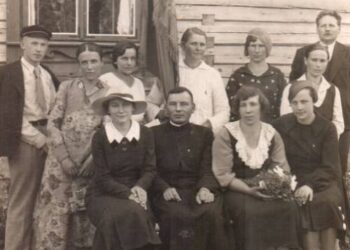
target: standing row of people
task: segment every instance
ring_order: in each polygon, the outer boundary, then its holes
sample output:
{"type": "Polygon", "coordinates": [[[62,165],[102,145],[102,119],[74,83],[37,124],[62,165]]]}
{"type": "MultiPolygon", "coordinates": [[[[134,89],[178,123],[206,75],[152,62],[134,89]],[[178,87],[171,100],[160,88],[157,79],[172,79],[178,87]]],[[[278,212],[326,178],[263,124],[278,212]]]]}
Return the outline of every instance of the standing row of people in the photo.
{"type": "MultiPolygon", "coordinates": [[[[152,209],[156,211],[161,229],[160,234],[165,249],[182,249],[189,247],[219,249],[227,241],[224,214],[233,220],[238,249],[255,249],[271,247],[297,247],[298,209],[292,204],[270,200],[257,189],[246,186],[239,180],[253,177],[272,162],[288,169],[288,161],[292,171],[300,181],[296,194],[305,204],[301,210],[304,249],[312,249],[321,242],[322,249],[333,249],[337,230],[343,230],[344,203],[338,163],[337,140],[330,121],[336,126],[341,145],[348,145],[347,124],[349,106],[347,102],[349,70],[344,70],[348,63],[349,49],[334,42],[340,29],[340,16],[335,12],[324,11],[320,13],[316,21],[322,45],[329,44],[332,52],[317,44],[306,48],[300,63],[293,62],[293,68],[297,64],[307,81],[293,83],[287,87],[282,72],[265,62],[273,44],[268,35],[261,29],[250,30],[245,45],[245,53],[251,61],[231,75],[226,94],[219,72],[203,62],[207,35],[198,28],[191,28],[184,33],[181,43],[185,55],[179,66],[180,85],[187,88],[174,90],[165,99],[155,85],[148,97],[146,106],[142,82],[131,75],[136,65],[137,49],[132,43],[121,43],[116,46],[113,55],[114,72],[99,77],[103,63],[100,48],[94,44],[84,44],[77,49],[77,57],[82,73],[82,78],[62,82],[55,99],[54,90],[58,85],[54,75],[40,64],[46,51],[52,33],[39,26],[26,27],[21,31],[23,55],[20,61],[4,66],[0,72],[1,80],[0,143],[1,155],[9,157],[11,181],[7,223],[5,249],[72,249],[90,245],[94,234],[94,249],[147,249],[161,242],[153,228],[152,209]],[[132,120],[144,120],[144,111],[150,117],[171,121],[153,129],[155,140],[151,131],[132,120]],[[228,190],[223,197],[228,210],[221,211],[222,202],[216,181],[211,170],[211,144],[214,138],[210,131],[197,125],[211,128],[216,136],[213,149],[213,170],[220,185],[228,190]],[[331,73],[340,91],[322,77],[323,73],[338,71],[335,55],[345,57],[339,74],[331,73]],[[149,207],[146,190],[151,187],[153,181],[156,194],[153,199],[154,208],[149,207]],[[290,236],[274,235],[282,228],[290,232],[290,236]],[[271,104],[269,111],[264,113],[266,105],[264,93],[271,104]],[[275,121],[280,115],[280,108],[282,113],[295,113],[275,121]],[[97,228],[91,227],[86,213],[97,228]],[[230,105],[232,123],[225,124],[229,121],[230,105]],[[256,88],[240,88],[247,84],[256,88]],[[85,205],[85,194],[89,183],[89,188],[85,205]],[[274,127],[261,121],[273,122],[274,127]],[[257,232],[259,228],[264,228],[264,233],[257,232]],[[345,51],[339,55],[338,47],[345,51]],[[282,138],[286,146],[286,158],[282,138]],[[33,227],[35,236],[31,239],[33,227]],[[95,173],[91,183],[93,168],[95,173]],[[317,116],[313,109],[315,103],[317,116]]],[[[340,146],[344,173],[346,169],[345,151],[348,147],[340,146]]]]}

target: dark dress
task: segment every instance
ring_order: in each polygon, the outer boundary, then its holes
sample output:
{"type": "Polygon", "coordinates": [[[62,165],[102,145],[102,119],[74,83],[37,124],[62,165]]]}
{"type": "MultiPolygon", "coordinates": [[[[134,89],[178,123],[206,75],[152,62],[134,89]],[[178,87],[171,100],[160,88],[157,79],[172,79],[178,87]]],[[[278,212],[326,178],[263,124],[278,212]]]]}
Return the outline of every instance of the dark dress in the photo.
{"type": "Polygon", "coordinates": [[[268,70],[260,76],[255,76],[249,69],[246,64],[238,69],[230,76],[226,89],[231,109],[230,117],[230,121],[235,121],[239,119],[239,114],[236,114],[232,108],[233,104],[234,97],[239,89],[243,86],[253,86],[259,88],[264,94],[270,102],[270,108],[269,113],[265,114],[264,121],[271,122],[280,116],[280,106],[282,94],[283,90],[286,85],[286,81],[282,72],[278,68],[268,65],[268,70]]]}
{"type": "Polygon", "coordinates": [[[138,185],[147,191],[156,173],[155,168],[154,141],[152,132],[147,128],[141,126],[139,140],[133,139],[129,141],[125,138],[118,144],[115,140],[110,144],[104,127],[97,131],[93,138],[92,145],[92,150],[95,166],[96,167],[94,180],[87,193],[87,209],[90,220],[96,227],[96,232],[93,249],[98,250],[128,250],[141,248],[148,245],[160,244],[160,241],[155,231],[150,209],[146,210],[134,201],[128,199],[132,187],[138,185]]]}
{"type": "Polygon", "coordinates": [[[301,219],[301,225],[303,229],[310,231],[318,231],[330,228],[342,230],[344,225],[344,203],[340,176],[341,170],[339,161],[337,133],[334,124],[318,115],[310,125],[303,125],[298,123],[294,114],[288,114],[275,121],[274,126],[280,132],[285,144],[287,158],[291,168],[292,173],[296,175],[298,184],[297,188],[306,185],[312,188],[314,192],[313,200],[300,207],[301,219]]]}
{"type": "MultiPolygon", "coordinates": [[[[224,201],[227,218],[233,222],[237,250],[256,250],[265,249],[269,247],[281,247],[298,248],[299,244],[298,231],[298,210],[295,201],[286,201],[278,199],[272,200],[263,200],[237,191],[227,190],[224,195],[224,201]]],[[[242,132],[238,132],[239,128],[238,121],[226,124],[215,139],[213,147],[214,160],[213,164],[214,172],[222,186],[227,187],[234,177],[242,180],[251,178],[272,165],[278,165],[282,168],[287,167],[282,140],[277,132],[268,124],[263,125],[261,132],[260,140],[257,148],[255,154],[264,155],[259,161],[263,165],[259,168],[246,165],[254,165],[244,155],[246,144],[243,137],[242,132]]]]}
{"type": "Polygon", "coordinates": [[[222,197],[219,196],[218,189],[219,186],[212,173],[211,166],[211,148],[213,139],[213,135],[210,129],[189,123],[179,128],[167,123],[159,126],[153,127],[153,131],[155,136],[155,147],[157,159],[157,167],[158,175],[155,180],[154,185],[155,196],[153,200],[153,204],[160,227],[160,236],[163,243],[161,249],[168,250],[213,250],[230,249],[227,240],[222,213],[222,197]],[[215,202],[199,205],[195,199],[197,193],[201,187],[205,187],[215,194],[215,202]],[[166,201],[163,197],[163,192],[170,187],[175,187],[181,198],[181,201],[166,201]]]}

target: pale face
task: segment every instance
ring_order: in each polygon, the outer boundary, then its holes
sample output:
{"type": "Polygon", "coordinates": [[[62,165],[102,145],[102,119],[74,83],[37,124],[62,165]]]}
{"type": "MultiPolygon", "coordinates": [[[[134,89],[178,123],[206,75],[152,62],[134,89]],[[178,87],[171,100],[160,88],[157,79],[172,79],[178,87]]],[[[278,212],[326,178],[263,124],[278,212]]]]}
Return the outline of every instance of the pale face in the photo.
{"type": "Polygon", "coordinates": [[[27,61],[33,65],[38,65],[43,59],[45,55],[48,48],[48,40],[44,38],[30,37],[25,37],[24,36],[21,42],[21,47],[23,51],[23,56],[27,61]]]}
{"type": "Polygon", "coordinates": [[[326,44],[330,44],[334,42],[337,38],[340,32],[340,27],[337,22],[336,18],[328,15],[323,17],[319,20],[319,23],[317,27],[317,30],[320,40],[326,44]]]}
{"type": "Polygon", "coordinates": [[[260,121],[261,115],[261,106],[259,100],[259,96],[255,96],[251,97],[246,100],[240,101],[239,107],[240,121],[247,125],[251,125],[255,124],[260,121]]]}
{"type": "Polygon", "coordinates": [[[256,62],[261,62],[265,60],[267,55],[265,46],[261,41],[257,39],[258,40],[254,42],[250,42],[249,46],[248,47],[248,55],[251,61],[256,62]]]}
{"type": "Polygon", "coordinates": [[[186,92],[181,92],[183,93],[171,94],[168,98],[168,100],[166,106],[166,112],[168,113],[170,120],[176,124],[180,124],[179,125],[188,123],[191,116],[195,108],[195,107],[194,103],[193,103],[190,95],[186,92]]]}
{"type": "Polygon", "coordinates": [[[313,120],[315,115],[314,114],[314,104],[312,98],[310,94],[310,90],[308,89],[302,89],[293,99],[290,104],[293,112],[297,119],[299,123],[304,124],[310,124],[313,120]]]}
{"type": "Polygon", "coordinates": [[[328,62],[328,56],[326,51],[322,50],[315,50],[311,52],[310,53],[308,57],[304,59],[307,70],[306,70],[308,75],[309,74],[314,77],[318,77],[323,75],[322,74],[325,72],[328,62]]]}
{"type": "Polygon", "coordinates": [[[96,80],[99,76],[101,73],[103,63],[98,53],[94,51],[90,51],[86,50],[79,54],[78,59],[80,67],[83,77],[90,81],[96,80]]]}
{"type": "Polygon", "coordinates": [[[192,34],[186,43],[182,44],[182,47],[185,53],[185,59],[189,59],[193,60],[198,61],[202,60],[206,49],[206,37],[198,34],[192,34]]]}
{"type": "Polygon", "coordinates": [[[130,75],[135,71],[137,59],[137,54],[135,49],[133,48],[128,48],[130,49],[126,49],[124,54],[118,57],[115,63],[113,64],[117,65],[117,71],[121,73],[121,74],[130,75]]]}
{"type": "Polygon", "coordinates": [[[117,98],[110,101],[109,100],[108,108],[108,112],[113,122],[119,124],[124,124],[131,121],[132,114],[134,109],[133,103],[120,99],[121,98],[117,98]]]}

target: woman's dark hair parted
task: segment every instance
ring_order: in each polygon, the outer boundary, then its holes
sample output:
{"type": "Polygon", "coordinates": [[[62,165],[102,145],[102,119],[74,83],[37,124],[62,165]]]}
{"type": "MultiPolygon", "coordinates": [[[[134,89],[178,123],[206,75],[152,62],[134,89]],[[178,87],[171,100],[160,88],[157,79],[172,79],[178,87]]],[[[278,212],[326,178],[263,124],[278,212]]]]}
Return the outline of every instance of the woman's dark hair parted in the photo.
{"type": "Polygon", "coordinates": [[[314,44],[311,44],[313,45],[307,47],[305,51],[305,58],[308,58],[309,57],[311,52],[318,50],[320,50],[325,51],[327,55],[327,59],[329,59],[330,55],[329,57],[329,52],[327,48],[327,47],[324,46],[318,43],[314,44]]]}
{"type": "Polygon", "coordinates": [[[234,113],[239,115],[239,111],[240,105],[241,102],[246,100],[251,97],[258,96],[259,98],[260,110],[262,115],[264,115],[268,112],[270,104],[268,100],[261,90],[255,87],[251,86],[242,86],[237,92],[233,100],[233,103],[232,108],[234,113]]]}
{"type": "Polygon", "coordinates": [[[117,66],[115,63],[119,57],[123,55],[127,49],[135,49],[136,53],[136,59],[138,56],[138,48],[134,43],[127,41],[119,41],[121,42],[117,42],[113,49],[112,56],[113,67],[117,68],[117,66]]]}
{"type": "Polygon", "coordinates": [[[75,53],[77,60],[81,53],[85,51],[96,52],[98,53],[102,61],[103,56],[103,52],[101,47],[97,44],[92,42],[88,42],[80,44],[76,51],[76,55],[75,53]]]}

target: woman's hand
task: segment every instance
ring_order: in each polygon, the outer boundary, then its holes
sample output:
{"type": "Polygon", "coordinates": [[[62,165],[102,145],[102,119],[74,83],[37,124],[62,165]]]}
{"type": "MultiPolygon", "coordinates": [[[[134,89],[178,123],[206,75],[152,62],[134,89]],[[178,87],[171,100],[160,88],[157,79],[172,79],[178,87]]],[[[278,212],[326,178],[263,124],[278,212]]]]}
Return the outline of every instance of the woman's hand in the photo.
{"type": "Polygon", "coordinates": [[[214,195],[209,189],[202,187],[198,192],[196,196],[196,200],[198,204],[206,203],[210,203],[214,201],[214,195]]]}
{"type": "Polygon", "coordinates": [[[181,198],[178,193],[176,189],[172,187],[171,188],[167,188],[163,193],[163,197],[166,201],[170,201],[172,200],[177,201],[181,201],[181,198]]]}
{"type": "Polygon", "coordinates": [[[147,192],[142,188],[138,186],[133,186],[135,187],[131,188],[131,196],[130,194],[129,199],[133,200],[138,203],[146,210],[147,210],[147,204],[146,206],[147,200],[147,192]]]}
{"type": "Polygon", "coordinates": [[[299,205],[303,205],[307,203],[308,201],[312,201],[313,199],[313,192],[312,188],[306,185],[304,185],[302,186],[296,190],[295,195],[297,202],[299,205]]]}
{"type": "Polygon", "coordinates": [[[65,174],[69,175],[70,176],[76,176],[78,173],[78,169],[74,162],[69,158],[68,157],[64,159],[61,163],[62,168],[65,174]]]}
{"type": "Polygon", "coordinates": [[[87,177],[92,176],[94,172],[94,167],[92,155],[89,155],[89,156],[82,164],[81,170],[79,174],[80,176],[87,177]]]}
{"type": "Polygon", "coordinates": [[[260,187],[250,187],[250,189],[249,194],[257,198],[266,200],[270,200],[274,198],[274,197],[267,195],[264,194],[259,191],[263,190],[264,189],[260,187]]]}

